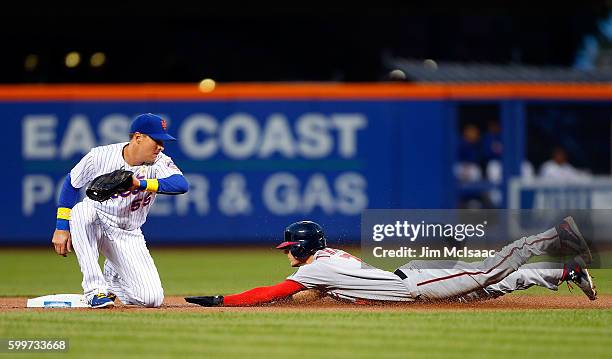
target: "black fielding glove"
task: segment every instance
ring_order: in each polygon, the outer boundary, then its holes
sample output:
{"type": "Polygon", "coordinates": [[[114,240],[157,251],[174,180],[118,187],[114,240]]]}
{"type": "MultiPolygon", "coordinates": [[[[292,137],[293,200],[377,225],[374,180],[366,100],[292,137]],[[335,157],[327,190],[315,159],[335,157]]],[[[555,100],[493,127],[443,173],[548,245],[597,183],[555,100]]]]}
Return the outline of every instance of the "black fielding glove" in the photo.
{"type": "Polygon", "coordinates": [[[92,181],[86,191],[86,195],[93,200],[100,202],[103,202],[109,199],[114,195],[129,190],[133,185],[133,179],[132,181],[133,172],[120,169],[109,173],[98,176],[92,181]]]}
{"type": "Polygon", "coordinates": [[[219,306],[223,305],[224,299],[224,297],[220,295],[216,295],[218,296],[199,296],[185,297],[185,300],[190,303],[196,304],[207,307],[218,306],[219,306]]]}

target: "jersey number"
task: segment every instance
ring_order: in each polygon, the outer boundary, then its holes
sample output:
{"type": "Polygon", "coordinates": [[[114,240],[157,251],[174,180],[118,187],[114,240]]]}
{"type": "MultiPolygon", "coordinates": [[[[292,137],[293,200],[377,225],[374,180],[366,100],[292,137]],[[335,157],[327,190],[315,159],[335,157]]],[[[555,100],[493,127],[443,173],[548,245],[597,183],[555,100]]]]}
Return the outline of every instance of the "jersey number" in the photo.
{"type": "Polygon", "coordinates": [[[152,196],[151,192],[147,192],[144,198],[140,198],[134,199],[132,203],[131,204],[131,211],[135,211],[150,204],[152,196]]]}

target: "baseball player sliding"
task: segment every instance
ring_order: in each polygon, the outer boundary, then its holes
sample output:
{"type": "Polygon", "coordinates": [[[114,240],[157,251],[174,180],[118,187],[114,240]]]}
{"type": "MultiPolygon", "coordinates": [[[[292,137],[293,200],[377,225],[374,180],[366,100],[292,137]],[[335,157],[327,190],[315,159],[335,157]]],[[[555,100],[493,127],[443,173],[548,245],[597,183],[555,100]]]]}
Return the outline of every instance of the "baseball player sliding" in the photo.
{"type": "Polygon", "coordinates": [[[209,296],[185,297],[186,301],[204,306],[250,306],[285,299],[299,292],[308,291],[310,299],[326,295],[336,299],[359,303],[375,301],[402,302],[422,300],[450,300],[470,301],[494,298],[516,290],[526,289],[534,285],[556,290],[559,283],[572,281],[593,301],[597,296],[593,282],[585,264],[592,260],[590,250],[572,218],[568,217],[557,226],[537,235],[522,238],[506,246],[494,255],[483,261],[474,263],[454,262],[454,266],[442,265],[442,261],[412,261],[393,272],[385,271],[368,265],[345,251],[328,248],[323,230],[318,224],[308,221],[294,223],[286,228],[283,242],[276,247],[285,251],[292,267],[298,267],[297,271],[282,282],[273,286],[256,288],[239,294],[209,296]],[[575,259],[566,264],[525,264],[532,256],[545,255],[569,255],[575,259]]]}
{"type": "Polygon", "coordinates": [[[166,121],[158,116],[148,113],[136,117],[131,124],[129,142],[113,144],[94,148],[70,171],[62,187],[58,204],[56,229],[52,240],[56,253],[65,257],[74,248],[83,276],[82,285],[86,299],[92,308],[111,307],[117,297],[124,303],[158,308],[164,300],[163,288],[154,262],[147,248],[140,228],[144,222],[157,194],[182,194],[188,191],[188,183],[171,158],[162,153],[165,141],[176,140],[167,133],[166,121]],[[89,197],[78,203],[78,190],[92,182],[87,192],[89,197]],[[106,257],[103,272],[98,263],[99,251],[106,257]],[[123,175],[128,185],[114,184],[115,177],[123,175]],[[132,171],[125,177],[126,171],[132,171]]]}

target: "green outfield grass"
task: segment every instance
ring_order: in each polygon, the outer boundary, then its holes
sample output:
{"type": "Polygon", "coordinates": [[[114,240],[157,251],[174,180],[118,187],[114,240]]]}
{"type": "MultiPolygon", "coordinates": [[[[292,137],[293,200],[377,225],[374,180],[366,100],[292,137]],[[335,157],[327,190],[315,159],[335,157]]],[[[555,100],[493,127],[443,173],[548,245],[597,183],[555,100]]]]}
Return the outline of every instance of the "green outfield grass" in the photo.
{"type": "MultiPolygon", "coordinates": [[[[20,311],[0,312],[0,338],[69,338],[71,347],[68,353],[44,354],[45,358],[70,358],[105,355],[115,358],[186,358],[195,357],[286,358],[296,356],[341,358],[422,357],[456,358],[566,358],[570,357],[603,358],[612,356],[612,310],[537,310],[515,311],[371,312],[271,312],[265,311],[239,312],[229,311],[173,312],[153,309],[149,311],[20,311]]],[[[292,272],[285,257],[276,250],[253,249],[233,250],[155,248],[152,252],[163,280],[166,295],[209,294],[225,294],[277,282],[292,272]]],[[[79,293],[81,276],[74,255],[64,258],[55,255],[51,250],[0,249],[0,296],[35,296],[53,293],[79,293]]],[[[612,270],[593,270],[601,293],[611,293],[612,270]]],[[[553,292],[528,290],[524,293],[560,295],[553,292]]],[[[41,357],[40,354],[19,354],[18,358],[41,357]]]]}
{"type": "MultiPolygon", "coordinates": [[[[280,281],[293,272],[284,254],[279,250],[254,248],[244,249],[192,249],[158,248],[151,251],[161,277],[166,295],[175,295],[213,293],[228,293],[245,290],[255,286],[273,284],[280,281]]],[[[28,296],[55,293],[80,293],[82,276],[75,255],[71,254],[66,258],[56,255],[50,247],[48,250],[16,249],[0,249],[0,272],[3,278],[0,282],[0,296],[28,296]]]]}
{"type": "MultiPolygon", "coordinates": [[[[159,311],[133,313],[108,311],[29,313],[1,313],[0,337],[65,337],[71,339],[69,353],[45,354],[44,358],[67,357],[109,356],[113,358],[270,358],[313,357],[336,358],[380,358],[385,357],[408,358],[466,358],[609,358],[612,344],[611,312],[607,311],[556,310],[558,311],[488,312],[358,313],[354,312],[330,313],[254,313],[232,312],[197,313],[175,313],[159,311]]],[[[19,358],[29,357],[20,353],[19,358]]]]}

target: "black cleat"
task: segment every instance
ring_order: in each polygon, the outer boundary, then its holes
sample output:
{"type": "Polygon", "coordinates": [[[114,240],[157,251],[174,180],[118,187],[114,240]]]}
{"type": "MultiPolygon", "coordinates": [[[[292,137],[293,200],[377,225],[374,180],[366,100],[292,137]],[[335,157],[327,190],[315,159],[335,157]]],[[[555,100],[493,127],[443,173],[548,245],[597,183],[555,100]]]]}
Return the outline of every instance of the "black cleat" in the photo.
{"type": "Polygon", "coordinates": [[[569,262],[565,264],[564,269],[563,276],[561,280],[562,282],[564,281],[568,283],[568,287],[571,288],[570,281],[576,284],[585,294],[591,301],[597,299],[597,294],[596,287],[581,257],[577,256],[574,260],[569,262]]]}

